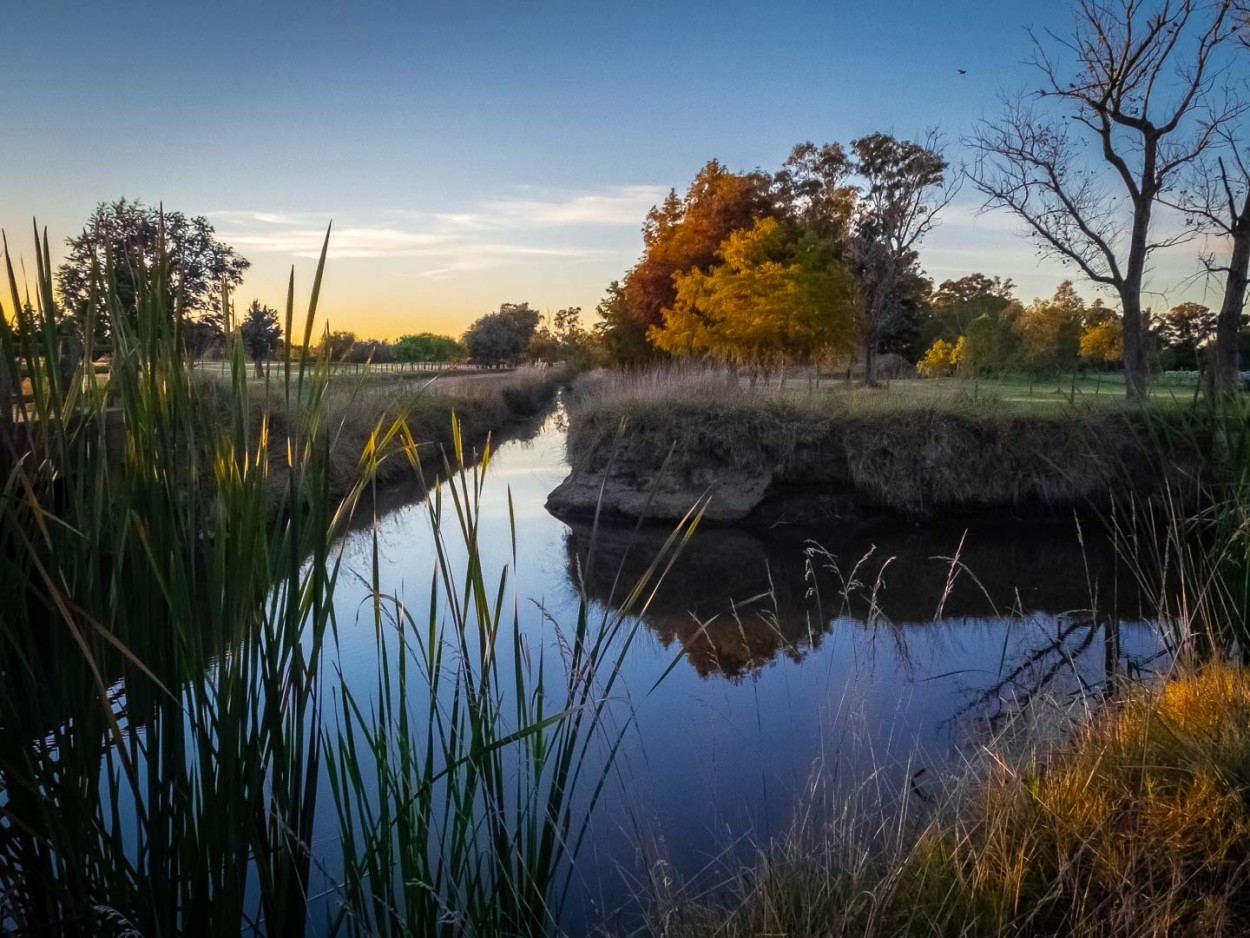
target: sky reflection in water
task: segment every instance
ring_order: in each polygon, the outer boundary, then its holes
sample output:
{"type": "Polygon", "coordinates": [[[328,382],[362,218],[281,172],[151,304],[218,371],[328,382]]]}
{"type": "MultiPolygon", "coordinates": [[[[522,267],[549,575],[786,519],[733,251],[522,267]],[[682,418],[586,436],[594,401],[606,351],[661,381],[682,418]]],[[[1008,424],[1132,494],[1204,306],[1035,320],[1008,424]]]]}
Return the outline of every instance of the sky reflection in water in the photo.
{"type": "MultiPolygon", "coordinates": [[[[1091,626],[1090,608],[1119,615],[1122,661],[1148,665],[1160,649],[1131,582],[1091,522],[1080,540],[1075,521],[1024,527],[994,518],[973,523],[876,527],[861,531],[780,527],[764,531],[706,528],[698,531],[643,616],[646,627],[625,663],[625,685],[637,710],[621,765],[622,785],[597,818],[594,837],[578,867],[594,916],[622,905],[643,867],[663,858],[683,877],[694,876],[715,858],[782,832],[817,772],[852,791],[870,777],[886,791],[931,784],[1022,700],[1064,698],[1104,680],[1104,631],[1091,626]],[[651,686],[678,653],[685,657],[656,689],[651,686]]],[[[483,545],[488,583],[510,559],[507,490],[512,490],[519,552],[514,582],[524,629],[550,650],[556,624],[574,622],[580,569],[593,604],[609,604],[640,576],[668,533],[662,528],[611,527],[600,530],[594,569],[584,571],[591,540],[590,525],[568,526],[545,512],[545,498],[567,473],[560,416],[535,426],[530,438],[504,443],[492,457],[482,508],[482,530],[500,534],[483,545]]],[[[414,606],[417,622],[425,618],[433,559],[427,507],[411,498],[415,490],[390,492],[379,506],[380,588],[414,606]]],[[[338,604],[342,642],[339,662],[348,680],[372,686],[377,666],[366,584],[372,552],[368,528],[350,534],[338,604]]]]}

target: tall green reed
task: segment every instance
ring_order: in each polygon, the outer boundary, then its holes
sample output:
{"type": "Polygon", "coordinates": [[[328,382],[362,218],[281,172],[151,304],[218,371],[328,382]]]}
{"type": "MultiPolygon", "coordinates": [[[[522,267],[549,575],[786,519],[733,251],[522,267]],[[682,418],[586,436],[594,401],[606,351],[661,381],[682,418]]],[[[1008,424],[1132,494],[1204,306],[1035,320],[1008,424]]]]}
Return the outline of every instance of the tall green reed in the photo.
{"type": "Polygon", "coordinates": [[[372,614],[381,668],[370,699],[343,680],[338,689],[344,724],[328,766],[343,839],[343,876],[337,925],[352,935],[550,935],[560,930],[579,852],[589,832],[591,815],[609,785],[634,710],[621,693],[622,664],[642,626],[642,615],[702,516],[705,499],[693,507],[617,603],[595,608],[582,587],[575,619],[567,631],[544,615],[545,633],[524,627],[511,577],[517,563],[517,532],[509,494],[511,561],[492,576],[483,564],[481,503],[491,452],[469,468],[458,431],[452,453],[445,456],[444,482],[432,490],[427,506],[436,554],[426,605],[420,610],[379,592],[375,557],[372,614]],[[461,546],[468,561],[462,567],[452,555],[461,546]]]}
{"type": "Polygon", "coordinates": [[[1153,602],[1161,629],[1175,657],[1204,659],[1233,655],[1250,661],[1250,401],[1243,396],[1218,395],[1202,403],[1195,413],[1204,432],[1202,440],[1192,435],[1188,446],[1203,453],[1204,472],[1173,472],[1153,501],[1127,499],[1112,511],[1110,522],[1118,551],[1153,602]]]}
{"type": "Polygon", "coordinates": [[[546,934],[556,931],[591,813],[605,790],[630,714],[617,718],[621,663],[640,624],[636,618],[700,517],[696,507],[617,610],[596,616],[584,595],[577,619],[552,649],[528,644],[506,570],[493,582],[481,560],[483,539],[515,532],[483,531],[480,504],[486,464],[468,467],[459,431],[430,504],[437,555],[424,622],[378,588],[379,544],[373,541],[373,603],[380,667],[376,694],[327,679],[345,530],[383,459],[403,454],[416,465],[416,443],[402,417],[374,426],[346,492],[334,470],[343,438],[326,402],[330,365],[309,353],[325,261],[324,243],[305,316],[297,322],[293,273],[284,310],[288,349],[277,380],[256,388],[238,335],[228,337],[229,381],[197,376],[183,349],[189,314],[163,243],[156,259],[109,254],[96,266],[88,303],[71,313],[57,305],[47,236],[36,235],[34,295],[23,295],[5,244],[10,309],[0,301],[0,588],[6,599],[0,622],[0,930],[84,934],[299,934],[325,926],[355,933],[546,934]],[[327,817],[322,778],[329,778],[343,849],[343,877],[333,888],[339,917],[328,921],[311,889],[322,862],[312,847],[314,824],[327,817]],[[115,285],[124,264],[136,298],[123,304],[115,285]],[[111,349],[92,344],[100,320],[109,323],[111,349]],[[101,350],[110,360],[105,377],[92,364],[101,350]]]}
{"type": "MultiPolygon", "coordinates": [[[[0,626],[0,921],[10,928],[93,935],[130,930],[146,935],[229,934],[249,924],[267,933],[300,934],[305,928],[312,828],[323,747],[322,658],[339,564],[336,536],[347,524],[368,473],[345,496],[333,498],[327,484],[331,433],[319,404],[328,372],[287,355],[282,376],[288,423],[285,453],[274,458],[267,413],[253,419],[242,344],[230,337],[230,387],[214,391],[192,373],[181,337],[189,317],[164,245],[155,260],[109,255],[96,267],[90,301],[71,315],[57,306],[46,235],[36,246],[36,299],[23,298],[5,245],[12,316],[0,314],[0,373],[10,394],[1,429],[3,502],[0,506],[0,587],[9,600],[0,626]],[[112,326],[107,380],[96,379],[91,338],[102,315],[112,326]],[[133,305],[122,303],[115,288],[119,265],[128,265],[137,289],[133,305]],[[75,362],[72,349],[79,335],[86,346],[75,362]]],[[[324,245],[303,327],[308,348],[325,259],[324,245]]],[[[294,323],[293,281],[287,304],[288,336],[294,323]]]]}

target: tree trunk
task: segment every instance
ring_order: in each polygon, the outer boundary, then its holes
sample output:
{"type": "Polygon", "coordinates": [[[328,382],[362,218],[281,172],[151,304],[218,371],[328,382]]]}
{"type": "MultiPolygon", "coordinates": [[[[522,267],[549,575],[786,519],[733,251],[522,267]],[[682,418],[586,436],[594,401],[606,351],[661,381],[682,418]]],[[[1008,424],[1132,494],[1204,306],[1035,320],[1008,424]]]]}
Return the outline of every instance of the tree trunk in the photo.
{"type": "Polygon", "coordinates": [[[1239,382],[1238,339],[1250,272],[1250,196],[1248,196],[1246,206],[1233,231],[1233,247],[1226,282],[1223,302],[1217,318],[1214,381],[1216,391],[1226,394],[1236,392],[1239,382]]]}
{"type": "Polygon", "coordinates": [[[1148,367],[1148,337],[1145,330],[1140,302],[1140,293],[1131,294],[1123,290],[1121,297],[1123,312],[1123,356],[1124,374],[1127,400],[1134,403],[1144,403],[1146,398],[1148,367]]]}
{"type": "Polygon", "coordinates": [[[22,401],[20,390],[20,380],[15,373],[10,373],[4,361],[0,359],[0,457],[17,457],[15,427],[17,409],[22,401]]]}
{"type": "Polygon", "coordinates": [[[1147,393],[1149,343],[1142,312],[1141,295],[1148,249],[1148,235],[1154,200],[1157,193],[1152,183],[1157,152],[1157,139],[1146,139],[1143,156],[1142,191],[1134,200],[1133,222],[1124,277],[1117,286],[1120,295],[1123,315],[1124,374],[1127,401],[1140,404],[1145,402],[1147,393]]]}
{"type": "Polygon", "coordinates": [[[865,360],[864,385],[871,387],[876,385],[876,339],[875,335],[870,335],[865,338],[864,346],[865,360]]]}
{"type": "Polygon", "coordinates": [[[258,357],[254,360],[256,375],[256,379],[264,379],[264,372],[262,363],[262,359],[258,357]]]}
{"type": "Polygon", "coordinates": [[[83,362],[85,352],[82,341],[75,334],[60,337],[59,343],[57,368],[58,366],[61,390],[62,395],[68,394],[71,386],[75,378],[81,379],[80,368],[83,362]]]}

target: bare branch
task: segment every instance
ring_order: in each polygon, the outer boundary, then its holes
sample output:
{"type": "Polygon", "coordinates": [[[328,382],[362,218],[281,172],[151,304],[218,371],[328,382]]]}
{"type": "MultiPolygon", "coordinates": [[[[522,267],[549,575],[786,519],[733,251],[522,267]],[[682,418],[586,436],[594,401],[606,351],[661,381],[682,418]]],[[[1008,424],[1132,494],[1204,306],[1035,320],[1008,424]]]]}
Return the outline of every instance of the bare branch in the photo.
{"type": "Polygon", "coordinates": [[[1080,166],[1078,149],[1066,134],[1054,130],[1018,101],[1006,103],[1004,118],[997,122],[982,122],[971,142],[979,157],[969,175],[974,186],[987,197],[987,205],[1000,204],[1009,208],[1027,224],[1035,242],[1048,254],[1075,263],[1090,280],[1114,286],[1122,277],[1115,248],[1118,230],[1114,212],[1108,210],[1109,200],[1094,174],[1080,166]]]}
{"type": "Polygon", "coordinates": [[[1246,20],[1234,11],[1233,3],[1250,4],[1250,0],[1077,0],[1075,28],[1069,38],[1032,34],[1035,64],[1043,80],[1036,97],[1055,106],[1046,116],[1009,100],[999,121],[981,121],[968,144],[979,154],[970,177],[989,205],[1003,205],[1023,220],[1042,250],[1076,266],[1092,281],[1114,287],[1120,296],[1125,324],[1125,367],[1130,397],[1144,395],[1146,367],[1142,289],[1151,254],[1189,239],[1211,221],[1200,211],[1190,211],[1189,231],[1151,238],[1153,208],[1157,202],[1181,205],[1190,200],[1186,189],[1173,197],[1180,175],[1219,142],[1225,129],[1245,112],[1245,106],[1222,82],[1216,53],[1246,20]]]}

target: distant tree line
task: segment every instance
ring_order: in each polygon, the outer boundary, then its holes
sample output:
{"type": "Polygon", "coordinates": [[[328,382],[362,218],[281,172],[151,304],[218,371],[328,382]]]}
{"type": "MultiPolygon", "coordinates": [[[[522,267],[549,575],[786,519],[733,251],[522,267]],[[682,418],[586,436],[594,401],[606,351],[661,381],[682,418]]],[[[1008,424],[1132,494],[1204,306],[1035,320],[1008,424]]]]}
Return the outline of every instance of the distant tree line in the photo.
{"type": "MultiPolygon", "coordinates": [[[[484,367],[510,367],[527,361],[568,362],[577,366],[692,357],[764,370],[880,351],[902,355],[924,375],[986,376],[1014,372],[1044,374],[1122,367],[1126,349],[1122,312],[1079,296],[1071,280],[1060,284],[1053,297],[1023,304],[1011,281],[976,273],[935,286],[920,271],[914,247],[893,262],[872,257],[872,234],[863,227],[908,203],[931,224],[941,201],[936,150],[877,136],[854,144],[850,155],[837,145],[801,144],[775,175],[731,173],[714,160],[702,169],[684,199],[674,193],[649,213],[644,230],[644,256],[599,306],[600,322],[587,329],[577,306],[544,315],[526,303],[506,303],[475,321],[459,339],[429,332],[404,335],[393,341],[359,337],[351,331],[328,331],[311,351],[338,363],[469,363],[484,367]],[[878,194],[871,209],[860,205],[867,196],[850,181],[854,160],[921,164],[901,171],[913,193],[932,190],[920,200],[878,194]]],[[[69,325],[86,316],[93,284],[107,265],[132,271],[155,262],[162,237],[173,263],[182,265],[179,294],[169,299],[171,316],[179,317],[190,356],[208,357],[223,347],[225,320],[220,304],[221,286],[238,286],[248,262],[217,240],[209,222],[123,200],[98,205],[59,272],[69,325]]],[[[1143,344],[1149,368],[1165,370],[1213,369],[1222,313],[1189,301],[1160,314],[1143,309],[1143,344]]],[[[235,324],[257,372],[284,349],[279,313],[254,299],[235,324]]],[[[1244,368],[1250,345],[1244,315],[1237,316],[1234,368],[1244,368]]],[[[96,315],[92,324],[98,341],[107,341],[115,325],[96,315]]],[[[879,168],[857,170],[865,180],[887,172],[879,168]]],[[[135,298],[118,296],[117,308],[128,309],[135,298]]],[[[118,280],[121,294],[133,277],[118,280]]]]}
{"type": "MultiPolygon", "coordinates": [[[[633,364],[668,359],[696,359],[767,371],[787,366],[857,358],[871,384],[882,352],[900,355],[927,374],[1046,373],[1081,368],[1122,368],[1129,398],[1141,399],[1151,369],[1207,369],[1220,389],[1236,386],[1247,342],[1243,320],[1250,273],[1250,98],[1246,85],[1250,24],[1246,0],[1073,0],[1074,25],[1069,35],[1034,35],[1038,86],[1006,101],[998,115],[979,122],[965,143],[974,160],[962,175],[951,170],[935,132],[910,140],[875,132],[843,144],[801,142],[778,169],[736,172],[711,159],[681,195],[675,188],[643,220],[641,257],[607,292],[597,308],[598,322],[586,329],[576,306],[545,316],[525,303],[506,303],[474,322],[460,339],[423,333],[388,342],[336,331],[320,346],[333,361],[463,361],[499,368],[530,360],[633,364]],[[1026,305],[1014,296],[1012,283],[978,273],[934,286],[920,266],[920,250],[963,175],[987,201],[1014,214],[1041,250],[1105,293],[1112,305],[1082,299],[1072,281],[1026,305]],[[1143,301],[1147,273],[1159,253],[1193,238],[1205,238],[1200,270],[1223,294],[1217,310],[1189,302],[1158,313],[1143,301]],[[1160,228],[1160,206],[1185,222],[1183,228],[1160,228]]],[[[72,329],[106,340],[114,326],[90,301],[105,268],[114,269],[119,310],[133,309],[134,271],[155,261],[162,240],[172,264],[170,306],[193,357],[208,353],[224,334],[220,287],[237,287],[249,263],[217,239],[209,222],[123,200],[98,205],[57,274],[72,329]]],[[[281,346],[263,309],[254,303],[244,318],[249,353],[258,362],[281,346]]]]}
{"type": "MultiPolygon", "coordinates": [[[[96,206],[80,235],[68,239],[67,258],[58,271],[57,284],[67,313],[62,322],[67,334],[79,335],[89,326],[97,344],[108,345],[120,324],[108,321],[106,309],[136,309],[135,285],[144,282],[138,274],[165,257],[171,265],[169,315],[180,327],[190,358],[210,358],[223,351],[227,319],[221,298],[239,285],[250,263],[218,238],[205,217],[190,217],[123,198],[96,206]],[[114,283],[114,303],[102,302],[101,292],[104,282],[114,283]]],[[[547,318],[526,303],[503,303],[498,310],[480,318],[459,338],[427,332],[404,335],[393,341],[359,337],[353,331],[327,331],[309,352],[335,363],[417,363],[450,364],[464,362],[491,367],[513,366],[528,360],[573,361],[585,365],[598,360],[599,336],[582,328],[580,307],[568,307],[547,318]]],[[[284,351],[279,312],[254,300],[234,324],[259,377],[264,375],[263,364],[284,351]]]]}
{"type": "MultiPolygon", "coordinates": [[[[921,375],[982,377],[1011,373],[1050,375],[1077,371],[1119,369],[1124,361],[1123,317],[1099,300],[1087,303],[1077,292],[1071,281],[1063,281],[1050,299],[1035,299],[1026,306],[1014,296],[1012,282],[977,274],[944,282],[930,295],[921,333],[928,345],[917,366],[921,375]]],[[[1202,370],[1211,367],[1219,316],[1201,304],[1186,301],[1159,315],[1144,310],[1146,353],[1151,370],[1202,370]]],[[[1242,368],[1250,351],[1250,336],[1243,316],[1240,325],[1237,367],[1242,368]]]]}

